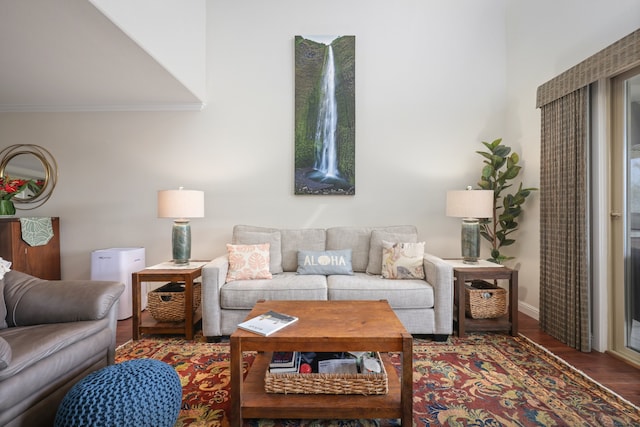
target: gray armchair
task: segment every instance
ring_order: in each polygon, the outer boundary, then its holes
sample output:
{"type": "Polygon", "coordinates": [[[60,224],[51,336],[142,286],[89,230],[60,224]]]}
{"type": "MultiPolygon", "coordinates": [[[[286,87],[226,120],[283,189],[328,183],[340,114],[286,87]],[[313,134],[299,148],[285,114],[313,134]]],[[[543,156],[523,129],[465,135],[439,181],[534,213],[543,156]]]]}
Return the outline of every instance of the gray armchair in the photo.
{"type": "Polygon", "coordinates": [[[0,426],[52,426],[58,405],[66,393],[75,383],[91,372],[114,363],[117,316],[117,303],[125,285],[117,282],[97,281],[47,281],[15,271],[9,271],[0,282],[0,426]]]}

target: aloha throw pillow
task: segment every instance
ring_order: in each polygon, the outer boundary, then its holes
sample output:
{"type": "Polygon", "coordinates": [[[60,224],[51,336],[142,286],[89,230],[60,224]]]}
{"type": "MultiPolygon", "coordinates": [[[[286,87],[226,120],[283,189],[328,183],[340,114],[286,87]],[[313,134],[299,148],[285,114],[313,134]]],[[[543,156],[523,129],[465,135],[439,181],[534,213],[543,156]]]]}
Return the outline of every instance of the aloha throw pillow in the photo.
{"type": "Polygon", "coordinates": [[[381,272],[383,278],[392,279],[424,279],[425,277],[423,262],[425,242],[412,243],[414,242],[397,243],[382,241],[382,265],[381,272]]]}
{"type": "Polygon", "coordinates": [[[315,251],[298,251],[298,266],[297,273],[303,275],[353,275],[352,264],[351,258],[352,254],[351,249],[343,250],[315,251]]]}
{"type": "Polygon", "coordinates": [[[229,262],[229,266],[226,279],[226,282],[238,280],[271,279],[272,275],[269,269],[269,243],[248,245],[239,245],[227,244],[227,249],[229,262]]]}

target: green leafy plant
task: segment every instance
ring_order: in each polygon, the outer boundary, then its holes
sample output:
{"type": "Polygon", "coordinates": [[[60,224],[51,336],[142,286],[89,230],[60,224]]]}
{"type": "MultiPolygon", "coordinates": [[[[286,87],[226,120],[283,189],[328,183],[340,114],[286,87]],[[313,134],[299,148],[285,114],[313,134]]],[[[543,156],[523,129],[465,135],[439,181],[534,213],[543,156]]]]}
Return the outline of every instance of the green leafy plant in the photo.
{"type": "Polygon", "coordinates": [[[522,212],[522,206],[531,192],[537,190],[536,188],[523,188],[521,181],[516,192],[509,193],[505,191],[513,186],[512,181],[517,178],[520,172],[519,157],[517,153],[511,151],[510,147],[501,144],[503,139],[499,138],[490,143],[482,141],[482,143],[489,151],[475,151],[485,158],[484,165],[478,185],[482,190],[494,190],[493,211],[493,218],[480,220],[480,230],[481,236],[490,242],[492,248],[490,261],[501,264],[506,260],[515,258],[501,253],[501,247],[511,245],[516,242],[512,235],[517,230],[519,225],[516,220],[522,212]]]}

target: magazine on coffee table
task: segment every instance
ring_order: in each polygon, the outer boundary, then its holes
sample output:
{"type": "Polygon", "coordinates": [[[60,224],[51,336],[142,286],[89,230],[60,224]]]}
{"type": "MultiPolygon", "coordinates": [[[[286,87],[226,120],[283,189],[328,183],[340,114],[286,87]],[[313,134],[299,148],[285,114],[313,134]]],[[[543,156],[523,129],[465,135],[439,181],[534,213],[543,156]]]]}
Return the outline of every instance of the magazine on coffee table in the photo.
{"type": "Polygon", "coordinates": [[[239,324],[238,327],[245,330],[250,331],[265,336],[267,336],[297,321],[297,317],[271,311],[269,311],[261,315],[255,317],[239,324]]]}

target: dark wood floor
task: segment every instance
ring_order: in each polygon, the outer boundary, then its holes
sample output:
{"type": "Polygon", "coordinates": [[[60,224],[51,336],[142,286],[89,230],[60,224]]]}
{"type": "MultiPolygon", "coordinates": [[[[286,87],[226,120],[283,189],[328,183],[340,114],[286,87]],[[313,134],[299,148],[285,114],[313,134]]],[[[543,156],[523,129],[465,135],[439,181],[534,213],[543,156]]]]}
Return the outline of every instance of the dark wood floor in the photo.
{"type": "MultiPolygon", "coordinates": [[[[520,333],[548,350],[579,370],[636,405],[640,405],[640,370],[608,354],[597,352],[585,353],[572,349],[541,331],[536,320],[519,312],[519,323],[520,333]]],[[[118,346],[132,339],[132,319],[118,321],[117,340],[118,346]]]]}
{"type": "Polygon", "coordinates": [[[519,312],[519,332],[523,335],[540,345],[598,382],[636,405],[640,406],[640,369],[629,364],[608,354],[594,351],[588,353],[584,353],[567,346],[554,338],[541,331],[536,320],[519,312]]]}

